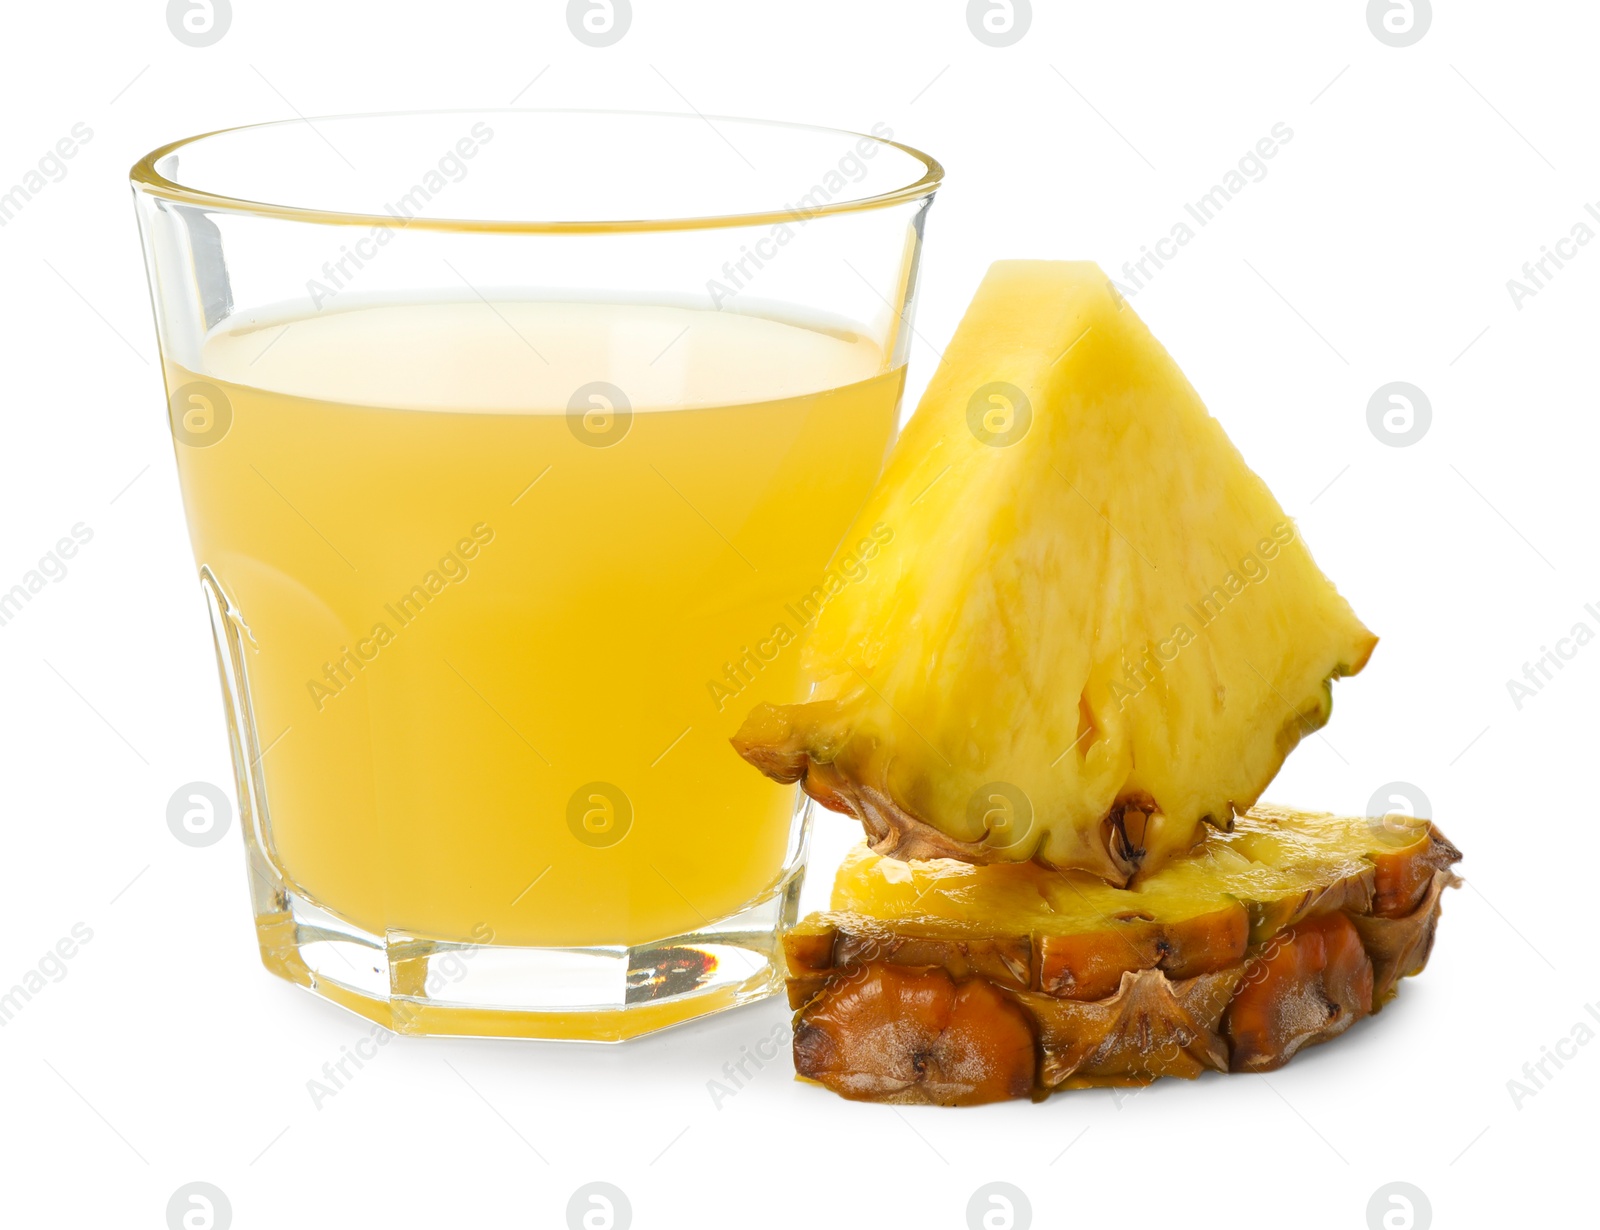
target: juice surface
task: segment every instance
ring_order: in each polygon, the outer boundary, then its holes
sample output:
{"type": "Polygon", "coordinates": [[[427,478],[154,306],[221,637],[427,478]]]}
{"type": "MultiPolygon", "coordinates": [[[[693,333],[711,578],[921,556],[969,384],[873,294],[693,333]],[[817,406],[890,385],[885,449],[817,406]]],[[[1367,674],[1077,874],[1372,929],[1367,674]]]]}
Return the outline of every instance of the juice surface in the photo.
{"type": "Polygon", "coordinates": [[[200,381],[223,394],[226,430],[176,447],[194,551],[237,611],[272,856],[292,886],[365,930],[520,945],[637,944],[697,929],[759,897],[781,874],[796,799],[742,764],[726,742],[754,703],[798,695],[799,638],[826,590],[825,567],[877,475],[893,436],[903,375],[864,337],[771,319],[666,306],[471,301],[375,304],[235,327],[208,337],[194,371],[168,366],[169,392],[200,381]],[[599,380],[622,389],[633,413],[608,417],[608,393],[582,399],[595,409],[587,427],[567,410],[576,390],[599,380]]]}

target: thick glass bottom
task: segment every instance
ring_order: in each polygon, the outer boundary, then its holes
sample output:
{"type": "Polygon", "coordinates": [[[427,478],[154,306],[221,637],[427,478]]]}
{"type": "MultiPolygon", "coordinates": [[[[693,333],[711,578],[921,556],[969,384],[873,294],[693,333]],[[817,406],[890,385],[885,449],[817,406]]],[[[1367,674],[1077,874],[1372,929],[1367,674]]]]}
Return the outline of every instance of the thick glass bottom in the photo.
{"type": "Polygon", "coordinates": [[[579,948],[543,948],[439,941],[395,932],[380,936],[366,932],[285,887],[252,853],[256,925],[263,962],[271,972],[400,1034],[532,1038],[616,1042],[764,998],[784,985],[778,934],[795,920],[800,880],[798,869],[764,898],[735,915],[686,934],[666,937],[646,945],[579,948]]]}

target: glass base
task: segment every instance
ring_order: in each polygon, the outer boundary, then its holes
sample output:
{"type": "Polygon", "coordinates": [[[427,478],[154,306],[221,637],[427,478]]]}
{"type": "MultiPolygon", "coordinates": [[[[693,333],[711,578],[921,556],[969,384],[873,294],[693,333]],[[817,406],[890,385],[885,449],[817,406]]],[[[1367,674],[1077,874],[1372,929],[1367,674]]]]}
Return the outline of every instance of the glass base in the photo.
{"type": "Polygon", "coordinates": [[[256,926],[264,965],[273,973],[400,1034],[532,1038],[616,1042],[763,998],[783,989],[783,972],[778,934],[796,918],[800,877],[796,870],[769,895],[735,915],[695,931],[632,947],[546,948],[436,941],[392,931],[382,937],[364,931],[279,884],[262,893],[273,877],[256,875],[256,926]]]}
{"type": "Polygon", "coordinates": [[[254,916],[263,963],[273,973],[400,1034],[620,1041],[764,998],[785,986],[780,934],[796,920],[810,826],[810,804],[800,795],[782,871],[770,890],[735,914],[685,934],[664,937],[643,945],[550,948],[439,940],[393,930],[376,935],[347,920],[294,887],[274,863],[260,763],[263,754],[250,715],[243,623],[208,569],[201,570],[211,616],[238,786],[254,916]]]}

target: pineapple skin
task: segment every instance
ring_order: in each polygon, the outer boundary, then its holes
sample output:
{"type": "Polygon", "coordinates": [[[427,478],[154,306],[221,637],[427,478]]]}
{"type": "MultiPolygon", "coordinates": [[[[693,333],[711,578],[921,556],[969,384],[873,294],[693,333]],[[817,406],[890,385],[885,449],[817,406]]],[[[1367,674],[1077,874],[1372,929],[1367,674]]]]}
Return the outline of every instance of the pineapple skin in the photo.
{"type": "Polygon", "coordinates": [[[1313,562],[1292,521],[1245,463],[1166,351],[1093,263],[1008,261],[992,265],[847,543],[870,531],[888,539],[861,576],[822,607],[803,650],[815,690],[809,703],[758,707],[732,742],[759,769],[862,821],[874,851],[912,859],[952,857],[980,863],[1036,860],[1053,868],[1083,870],[1120,886],[1193,846],[1207,824],[1223,828],[1254,803],[1299,739],[1328,720],[1332,678],[1360,671],[1377,641],[1313,562]]]}
{"type": "Polygon", "coordinates": [[[1392,999],[1401,978],[1421,972],[1432,949],[1444,889],[1459,882],[1451,870],[1461,853],[1429,823],[1398,840],[1363,820],[1264,807],[1241,818],[1237,834],[1212,834],[1201,849],[1138,889],[1125,890],[1037,867],[903,863],[858,851],[839,869],[832,911],[805,918],[785,936],[797,1074],[857,1101],[965,1105],[1100,1085],[1143,1085],[1163,1076],[1197,1077],[1203,1071],[1271,1071],[1306,1047],[1330,1040],[1392,999]],[[1020,1043],[1019,1022],[1033,1045],[1020,1043]]]}

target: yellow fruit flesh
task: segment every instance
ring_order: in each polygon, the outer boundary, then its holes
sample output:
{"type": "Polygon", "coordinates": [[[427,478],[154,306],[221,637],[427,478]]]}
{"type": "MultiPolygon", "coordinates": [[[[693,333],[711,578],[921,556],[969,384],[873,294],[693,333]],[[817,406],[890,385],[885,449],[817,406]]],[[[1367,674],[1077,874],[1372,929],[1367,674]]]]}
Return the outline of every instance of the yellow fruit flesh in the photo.
{"type": "Polygon", "coordinates": [[[1376,642],[1313,562],[1291,520],[1244,462],[1176,365],[1093,263],[1001,261],[987,275],[848,543],[876,528],[885,545],[869,560],[843,560],[865,574],[824,606],[806,649],[806,668],[817,684],[811,703],[757,709],[734,742],[745,757],[779,780],[803,780],[814,797],[863,819],[876,849],[910,858],[946,854],[977,861],[1038,861],[1123,882],[1189,848],[1206,820],[1222,826],[1253,803],[1300,737],[1328,719],[1331,677],[1360,670],[1376,642]]]}
{"type": "Polygon", "coordinates": [[[1237,818],[1233,832],[1210,831],[1195,850],[1124,890],[1083,874],[1061,873],[1033,864],[975,865],[948,859],[908,862],[873,854],[862,845],[849,852],[836,877],[831,905],[835,912],[863,915],[900,930],[937,935],[943,926],[989,935],[1070,934],[1103,930],[1111,920],[1134,913],[1162,923],[1198,918],[1236,904],[1251,911],[1251,943],[1258,943],[1302,914],[1338,907],[1328,901],[1329,891],[1353,898],[1373,896],[1377,858],[1418,855],[1432,839],[1424,823],[1409,840],[1365,819],[1295,811],[1263,805],[1237,818]]]}

